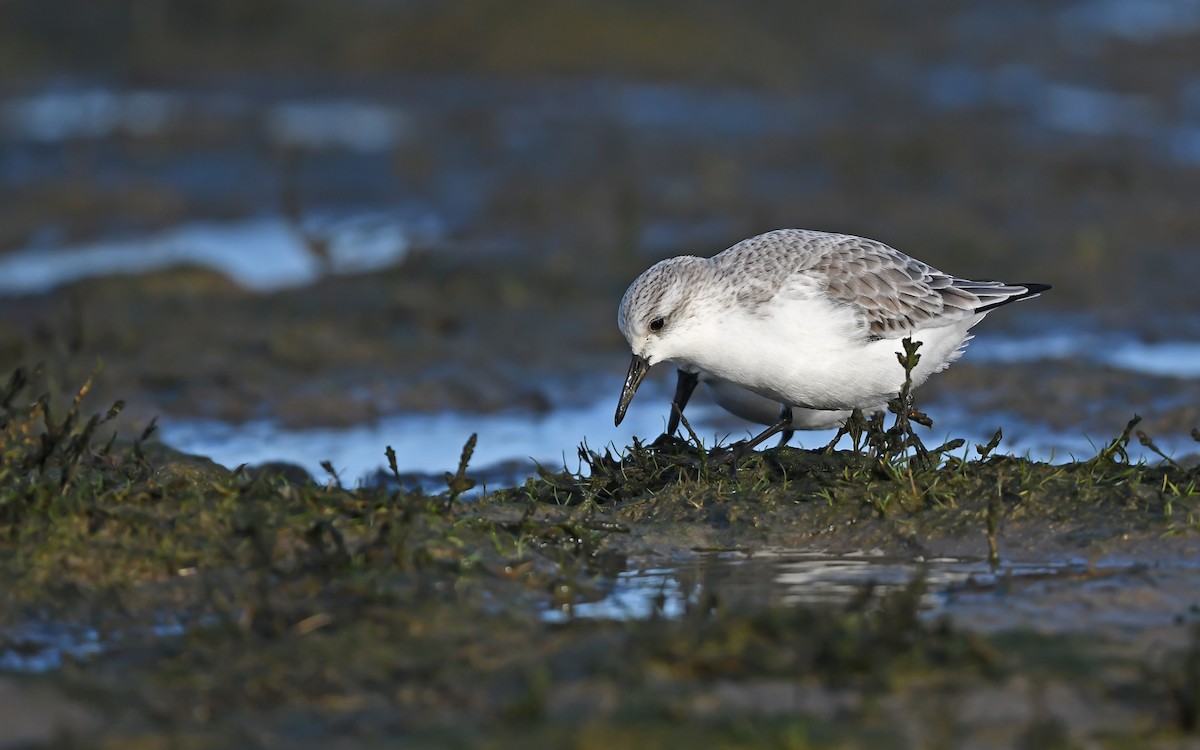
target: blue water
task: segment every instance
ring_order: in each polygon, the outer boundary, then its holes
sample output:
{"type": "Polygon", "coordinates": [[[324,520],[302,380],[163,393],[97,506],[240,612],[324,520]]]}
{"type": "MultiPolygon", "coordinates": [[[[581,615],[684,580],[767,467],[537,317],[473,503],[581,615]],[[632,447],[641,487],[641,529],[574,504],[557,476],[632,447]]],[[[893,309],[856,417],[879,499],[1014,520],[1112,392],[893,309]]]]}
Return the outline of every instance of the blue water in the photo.
{"type": "MultiPolygon", "coordinates": [[[[235,425],[206,420],[166,419],[160,423],[160,439],[181,451],[207,456],[228,467],[272,461],[293,461],[320,479],[327,476],[320,463],[328,460],[345,480],[367,479],[385,467],[385,447],[395,449],[399,471],[435,477],[458,466],[462,447],[472,433],[478,436],[471,467],[508,485],[536,474],[537,464],[552,470],[581,468],[575,449],[583,440],[593,449],[619,454],[636,436],[648,442],[664,431],[670,394],[644,387],[619,428],[611,424],[621,380],[597,380],[595,391],[602,396],[587,406],[559,408],[537,415],[521,412],[483,414],[449,411],[430,414],[398,414],[350,427],[294,429],[267,420],[235,425]]],[[[975,456],[971,445],[988,443],[998,426],[1005,431],[998,451],[1058,463],[1090,458],[1117,434],[1088,435],[1081,431],[1056,430],[1009,413],[978,413],[950,403],[921,404],[936,422],[932,430],[917,429],[930,448],[954,437],[968,440],[960,455],[975,456]]],[[[707,446],[749,438],[759,428],[736,421],[698,395],[688,409],[689,420],[707,446]]],[[[1155,436],[1156,444],[1171,456],[1197,452],[1200,445],[1186,435],[1155,436]]],[[[791,445],[811,448],[825,446],[836,434],[834,430],[798,432],[791,445]]],[[[1128,448],[1132,458],[1156,462],[1161,459],[1134,440],[1128,448]]],[[[444,489],[444,483],[435,479],[429,489],[444,489]]],[[[844,438],[838,447],[849,448],[849,440],[844,438]]]]}

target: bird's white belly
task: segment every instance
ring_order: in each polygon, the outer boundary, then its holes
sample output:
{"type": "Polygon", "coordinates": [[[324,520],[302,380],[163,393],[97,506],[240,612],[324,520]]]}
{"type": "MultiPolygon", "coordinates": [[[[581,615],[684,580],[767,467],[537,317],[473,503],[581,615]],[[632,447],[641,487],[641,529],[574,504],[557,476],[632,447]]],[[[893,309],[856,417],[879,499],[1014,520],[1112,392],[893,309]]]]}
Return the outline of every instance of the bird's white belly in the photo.
{"type": "MultiPolygon", "coordinates": [[[[713,322],[711,345],[695,348],[691,363],[716,376],[742,386],[776,402],[814,409],[845,409],[873,407],[894,396],[903,385],[905,374],[896,354],[903,352],[902,339],[864,340],[848,310],[810,299],[789,301],[764,316],[732,315],[713,322]]],[[[971,326],[984,316],[980,315],[949,326],[913,331],[912,340],[921,341],[920,360],[911,377],[915,387],[956,358],[971,326]]]]}

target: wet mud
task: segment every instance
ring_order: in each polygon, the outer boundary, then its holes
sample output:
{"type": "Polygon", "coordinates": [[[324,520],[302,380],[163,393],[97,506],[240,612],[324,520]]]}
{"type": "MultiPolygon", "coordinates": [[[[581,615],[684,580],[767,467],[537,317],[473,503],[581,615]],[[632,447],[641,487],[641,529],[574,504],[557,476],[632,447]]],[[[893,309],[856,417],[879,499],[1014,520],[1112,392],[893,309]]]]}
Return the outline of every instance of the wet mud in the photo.
{"type": "MultiPolygon", "coordinates": [[[[71,14],[19,0],[0,4],[0,706],[0,748],[55,747],[741,747],[1192,748],[1200,741],[1200,494],[1198,412],[1200,87],[1196,79],[1200,18],[1189,4],[1094,1],[731,7],[713,3],[305,4],[162,6],[101,0],[71,14]],[[1042,298],[988,316],[964,358],[915,394],[936,422],[925,443],[968,437],[923,465],[896,451],[772,448],[719,468],[697,446],[640,429],[637,441],[606,446],[575,426],[536,474],[491,451],[488,434],[455,465],[473,421],[499,415],[534,421],[569,409],[609,423],[629,354],[613,320],[619,296],[636,274],[663,256],[714,253],[749,235],[789,225],[872,236],[957,275],[1052,283],[1042,298]],[[386,429],[371,435],[368,479],[322,454],[283,458],[185,455],[158,437],[206,419],[243,438],[265,423],[293,431],[389,424],[392,416],[450,414],[461,437],[403,424],[452,458],[388,468],[386,429]],[[986,445],[996,428],[1026,447],[1045,431],[1086,438],[1045,464],[986,445]],[[230,263],[269,257],[247,277],[230,263]]],[[[671,371],[640,392],[630,421],[665,422],[671,371]]],[[[708,426],[736,439],[746,427],[708,412],[708,426]]]]}
{"type": "MultiPolygon", "coordinates": [[[[0,296],[0,362],[10,368],[67,352],[77,380],[102,356],[115,384],[137,383],[128,407],[143,423],[156,414],[238,421],[268,417],[293,426],[342,425],[400,411],[542,411],[586,400],[573,386],[583,373],[619,374],[624,347],[613,322],[616,301],[633,276],[660,257],[689,253],[709,255],[760,231],[795,225],[872,236],[957,275],[1047,282],[1055,289],[1034,302],[989,316],[978,336],[1091,330],[1097,340],[1189,341],[1199,336],[1195,197],[1198,120],[1188,24],[1152,28],[1143,40],[1109,24],[1127,4],[1081,2],[1034,9],[1012,4],[946,11],[876,7],[844,30],[864,45],[833,43],[848,18],[839,11],[748,10],[737,27],[766,40],[753,54],[711,57],[692,45],[729,32],[725,9],[714,8],[674,30],[684,42],[660,60],[628,52],[621,75],[585,70],[598,50],[579,44],[577,61],[551,53],[590,24],[592,11],[541,3],[532,17],[560,19],[554,41],[507,49],[522,64],[503,64],[488,43],[436,75],[421,68],[383,74],[416,50],[431,64],[462,48],[429,43],[470,33],[473,14],[425,11],[384,26],[407,39],[351,65],[325,41],[326,75],[297,76],[246,58],[246,70],[193,78],[150,74],[129,83],[11,78],[0,84],[6,154],[0,178],[0,259],[30,251],[49,256],[109,243],[151,255],[143,240],[202,219],[222,227],[224,241],[263,251],[235,229],[267,220],[296,232],[298,251],[325,258],[330,248],[305,228],[330,212],[381,212],[393,219],[408,248],[400,261],[378,275],[320,275],[299,289],[253,290],[191,267],[25,288],[0,296]]],[[[1060,359],[1013,370],[992,361],[975,366],[972,351],[942,379],[950,403],[995,393],[995,408],[1036,416],[1052,398],[1055,424],[1107,435],[1135,413],[1175,429],[1194,416],[1194,379],[1102,371],[1060,359]]],[[[276,10],[278,26],[302,37],[342,26],[276,10]]],[[[34,6],[10,9],[31,31],[26,51],[51,42],[34,6]]],[[[150,56],[193,48],[161,17],[148,26],[175,40],[150,56]]],[[[610,9],[614,35],[639,11],[610,9]]],[[[140,47],[124,65],[140,70],[150,53],[140,47]]],[[[94,12],[119,24],[118,2],[94,12]]]]}
{"type": "MultiPolygon", "coordinates": [[[[2,687],[32,709],[17,723],[28,743],[183,744],[196,747],[325,746],[336,738],[366,747],[402,738],[419,744],[504,746],[596,742],[889,747],[974,744],[1115,742],[1158,747],[1182,747],[1197,725],[1200,614],[1195,607],[1200,498],[1196,468],[1128,462],[1135,424],[1085,462],[1051,466],[975,448],[968,461],[936,448],[927,462],[885,450],[887,435],[869,433],[858,453],[776,448],[718,467],[713,453],[671,438],[614,455],[583,452],[589,474],[553,473],[470,499],[472,440],[438,495],[380,486],[351,489],[271,466],[235,471],[142,440],[114,444],[106,438],[111,413],[55,412],[25,392],[43,384],[17,375],[4,390],[0,561],[6,580],[0,660],[11,673],[2,687]],[[777,558],[790,550],[843,560],[879,556],[878,570],[819,599],[795,600],[766,565],[731,568],[734,559],[777,558]],[[642,614],[599,610],[623,574],[650,566],[661,571],[642,614]],[[950,556],[988,562],[974,575],[947,580],[935,567],[950,556]]],[[[811,576],[802,590],[823,590],[811,576]]]]}

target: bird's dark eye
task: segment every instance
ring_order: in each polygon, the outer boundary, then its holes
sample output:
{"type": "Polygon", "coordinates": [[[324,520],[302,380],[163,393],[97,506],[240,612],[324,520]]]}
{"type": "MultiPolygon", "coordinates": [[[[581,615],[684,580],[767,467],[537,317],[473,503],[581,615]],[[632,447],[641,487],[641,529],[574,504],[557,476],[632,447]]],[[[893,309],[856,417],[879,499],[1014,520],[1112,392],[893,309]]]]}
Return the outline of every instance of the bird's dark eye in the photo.
{"type": "Polygon", "coordinates": [[[649,326],[652,331],[657,331],[661,330],[664,326],[665,322],[663,318],[659,317],[654,319],[650,322],[649,326]]]}

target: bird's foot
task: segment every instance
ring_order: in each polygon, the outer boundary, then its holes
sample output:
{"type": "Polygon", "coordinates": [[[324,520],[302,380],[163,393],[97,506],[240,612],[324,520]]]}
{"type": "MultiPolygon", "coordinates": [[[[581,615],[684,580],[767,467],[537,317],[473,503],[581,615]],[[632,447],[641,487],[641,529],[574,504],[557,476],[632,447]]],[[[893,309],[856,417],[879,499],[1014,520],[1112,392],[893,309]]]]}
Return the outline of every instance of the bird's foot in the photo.
{"type": "Polygon", "coordinates": [[[850,436],[856,453],[859,451],[862,437],[870,427],[860,408],[855,408],[840,428],[832,440],[826,445],[822,451],[824,455],[832,455],[837,444],[845,436],[850,436]]]}
{"type": "Polygon", "coordinates": [[[658,453],[677,453],[689,445],[687,441],[672,433],[664,432],[645,447],[658,453]]]}

